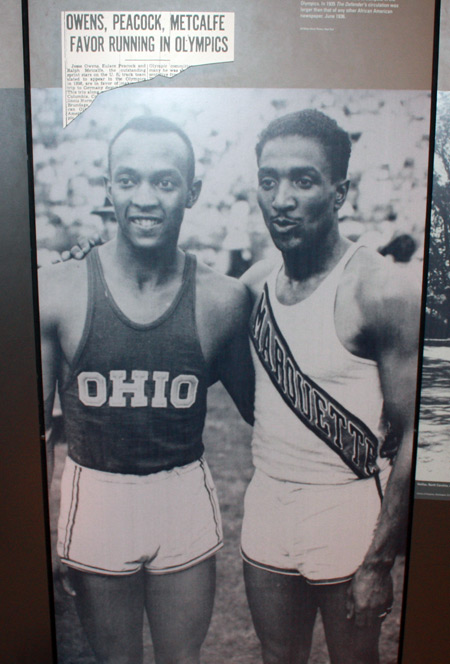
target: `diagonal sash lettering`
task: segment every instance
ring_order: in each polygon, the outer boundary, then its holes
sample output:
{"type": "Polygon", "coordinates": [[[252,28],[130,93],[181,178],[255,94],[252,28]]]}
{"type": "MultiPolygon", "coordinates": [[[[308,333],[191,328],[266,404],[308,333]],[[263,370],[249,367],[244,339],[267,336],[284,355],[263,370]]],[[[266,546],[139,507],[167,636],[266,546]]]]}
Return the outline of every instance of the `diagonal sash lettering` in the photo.
{"type": "Polygon", "coordinates": [[[256,352],[263,366],[277,390],[285,402],[301,421],[335,452],[359,478],[368,478],[376,475],[379,471],[376,461],[379,447],[379,440],[365,424],[301,371],[275,320],[270,302],[266,283],[250,324],[250,336],[256,352]]]}

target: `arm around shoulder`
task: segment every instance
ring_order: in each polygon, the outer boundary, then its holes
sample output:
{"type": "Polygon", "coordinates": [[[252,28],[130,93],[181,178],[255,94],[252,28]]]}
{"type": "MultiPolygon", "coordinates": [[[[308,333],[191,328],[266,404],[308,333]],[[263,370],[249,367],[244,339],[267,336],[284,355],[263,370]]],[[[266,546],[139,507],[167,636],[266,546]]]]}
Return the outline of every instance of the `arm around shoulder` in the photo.
{"type": "Polygon", "coordinates": [[[252,425],[254,421],[254,403],[255,383],[253,362],[251,356],[248,332],[248,323],[251,313],[252,303],[249,290],[238,282],[232,310],[233,329],[229,340],[218,355],[218,376],[232,398],[245,421],[252,425]]]}
{"type": "Polygon", "coordinates": [[[249,423],[253,424],[254,378],[254,371],[251,358],[248,334],[248,321],[250,316],[252,304],[250,294],[246,286],[235,279],[214,273],[209,273],[203,306],[203,319],[207,318],[208,325],[213,327],[210,334],[217,340],[216,351],[212,359],[211,374],[211,383],[220,380],[226,388],[244,419],[249,423]]]}

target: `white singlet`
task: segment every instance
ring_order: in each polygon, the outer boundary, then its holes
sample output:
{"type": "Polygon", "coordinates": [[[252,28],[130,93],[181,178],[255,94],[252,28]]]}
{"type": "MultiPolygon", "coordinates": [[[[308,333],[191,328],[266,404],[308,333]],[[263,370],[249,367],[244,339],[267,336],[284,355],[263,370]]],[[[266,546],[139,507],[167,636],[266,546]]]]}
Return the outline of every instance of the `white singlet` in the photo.
{"type": "MultiPolygon", "coordinates": [[[[329,395],[366,424],[376,437],[380,436],[380,429],[383,401],[376,362],[353,355],[343,346],[336,333],[334,317],[336,294],[343,272],[360,245],[353,244],[312,294],[302,301],[293,305],[282,305],[276,297],[276,282],[280,267],[272,271],[267,280],[269,298],[274,317],[301,371],[314,381],[329,395]]],[[[287,405],[273,384],[252,347],[256,376],[255,422],[252,443],[254,466],[272,478],[305,484],[324,485],[346,484],[357,479],[354,473],[339,456],[302,423],[287,405]]],[[[389,471],[389,460],[377,459],[380,471],[389,471]]],[[[382,472],[381,476],[383,485],[386,479],[386,473],[382,472]]]]}

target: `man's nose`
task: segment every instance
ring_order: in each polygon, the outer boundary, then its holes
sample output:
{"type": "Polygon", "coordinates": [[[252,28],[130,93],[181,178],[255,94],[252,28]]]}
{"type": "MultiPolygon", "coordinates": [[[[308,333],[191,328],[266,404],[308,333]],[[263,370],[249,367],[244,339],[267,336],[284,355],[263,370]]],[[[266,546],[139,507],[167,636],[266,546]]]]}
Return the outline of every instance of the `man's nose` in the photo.
{"type": "Polygon", "coordinates": [[[132,203],[141,208],[149,207],[153,207],[159,204],[159,200],[156,189],[151,183],[145,181],[141,181],[135,189],[133,193],[132,199],[132,203]]]}
{"type": "Polygon", "coordinates": [[[291,183],[286,181],[280,181],[278,186],[276,192],[273,202],[273,207],[278,210],[291,209],[296,205],[294,194],[291,183]]]}

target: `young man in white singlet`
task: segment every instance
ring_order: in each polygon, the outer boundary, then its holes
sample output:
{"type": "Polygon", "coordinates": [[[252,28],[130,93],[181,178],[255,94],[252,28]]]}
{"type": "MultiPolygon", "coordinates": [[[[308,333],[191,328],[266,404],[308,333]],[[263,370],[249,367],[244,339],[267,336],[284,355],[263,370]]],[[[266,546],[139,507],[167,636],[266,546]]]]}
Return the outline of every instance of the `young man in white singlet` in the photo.
{"type": "Polygon", "coordinates": [[[339,233],[338,214],[348,192],[347,168],[351,149],[350,138],[335,122],[320,112],[307,110],[274,120],[264,131],[257,146],[259,188],[258,199],[270,236],[281,254],[279,263],[262,262],[252,267],[243,277],[255,300],[250,326],[256,375],[255,425],[252,446],[256,472],[246,494],[242,544],[247,594],[256,631],[261,642],[264,664],[307,664],[317,609],[321,612],[332,664],[377,664],[378,642],[382,620],[392,608],[393,595],[391,569],[403,542],[407,519],[412,453],[420,300],[418,292],[391,263],[367,248],[353,245],[339,233]],[[395,445],[384,439],[388,428],[395,445]]]}
{"type": "Polygon", "coordinates": [[[142,660],[142,628],[144,611],[148,616],[157,664],[198,664],[199,652],[210,622],[215,588],[215,553],[221,545],[221,528],[214,488],[202,455],[201,435],[206,407],[206,387],[220,377],[246,418],[251,418],[249,403],[238,395],[250,393],[239,383],[253,380],[246,324],[251,309],[246,287],[199,264],[176,246],[185,209],[193,207],[202,188],[194,173],[195,161],[190,139],[175,125],[161,118],[132,119],[114,138],[109,149],[110,193],[118,223],[117,237],[91,253],[86,260],[68,262],[39,271],[41,333],[46,426],[50,430],[56,385],[61,398],[69,455],[62,481],[61,513],[58,529],[58,552],[68,569],[78,613],[97,660],[103,664],[139,664],[142,660]]]}

